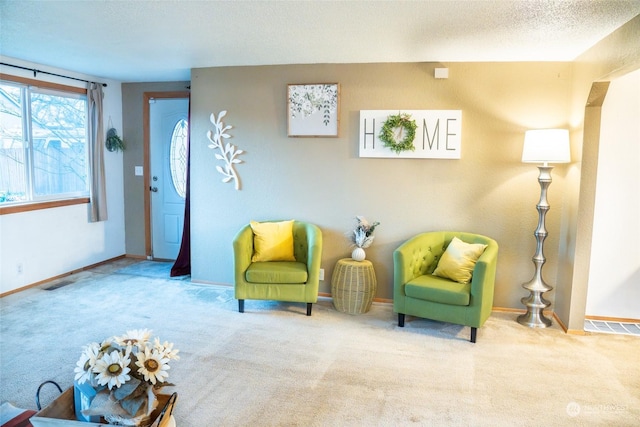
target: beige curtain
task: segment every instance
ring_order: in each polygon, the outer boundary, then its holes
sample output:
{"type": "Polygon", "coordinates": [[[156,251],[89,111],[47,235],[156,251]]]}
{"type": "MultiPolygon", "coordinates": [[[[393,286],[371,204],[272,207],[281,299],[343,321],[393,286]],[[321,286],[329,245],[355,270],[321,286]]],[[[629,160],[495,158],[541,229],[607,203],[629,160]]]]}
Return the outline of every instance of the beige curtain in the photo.
{"type": "Polygon", "coordinates": [[[89,139],[88,144],[89,148],[90,174],[91,184],[90,193],[89,218],[90,222],[104,221],[108,219],[107,210],[103,144],[104,140],[103,117],[103,96],[102,85],[93,83],[87,92],[88,106],[88,128],[89,139]]]}

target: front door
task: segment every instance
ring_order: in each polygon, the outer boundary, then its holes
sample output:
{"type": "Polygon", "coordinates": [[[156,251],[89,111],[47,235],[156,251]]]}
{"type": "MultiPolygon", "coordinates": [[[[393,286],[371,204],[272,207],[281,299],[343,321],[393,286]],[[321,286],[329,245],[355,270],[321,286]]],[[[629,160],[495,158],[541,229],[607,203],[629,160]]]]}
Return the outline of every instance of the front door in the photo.
{"type": "Polygon", "coordinates": [[[188,98],[181,98],[159,99],[150,99],[149,121],[150,143],[150,154],[151,225],[152,255],[154,259],[175,260],[179,252],[183,230],[186,187],[187,142],[188,130],[188,114],[189,102],[188,98]]]}

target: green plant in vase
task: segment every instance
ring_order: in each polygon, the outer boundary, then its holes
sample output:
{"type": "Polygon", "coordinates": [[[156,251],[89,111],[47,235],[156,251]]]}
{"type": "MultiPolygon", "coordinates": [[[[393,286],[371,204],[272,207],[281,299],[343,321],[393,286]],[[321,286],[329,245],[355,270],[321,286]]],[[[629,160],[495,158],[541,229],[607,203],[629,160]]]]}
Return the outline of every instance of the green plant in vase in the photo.
{"type": "Polygon", "coordinates": [[[125,151],[125,144],[122,138],[117,134],[117,130],[115,128],[111,128],[107,131],[105,145],[108,151],[112,152],[117,151],[125,151]]]}

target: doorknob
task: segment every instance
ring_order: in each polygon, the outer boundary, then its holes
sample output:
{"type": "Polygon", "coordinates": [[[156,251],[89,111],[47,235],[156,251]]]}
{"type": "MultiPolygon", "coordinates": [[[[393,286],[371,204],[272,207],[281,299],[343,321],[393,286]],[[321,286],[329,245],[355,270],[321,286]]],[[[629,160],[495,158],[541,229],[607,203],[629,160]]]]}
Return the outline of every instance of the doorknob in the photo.
{"type": "Polygon", "coordinates": [[[158,177],[157,176],[153,176],[152,179],[153,181],[157,181],[158,179],[158,177]]]}
{"type": "Polygon", "coordinates": [[[150,191],[154,192],[158,192],[158,188],[156,187],[150,187],[150,191]]]}

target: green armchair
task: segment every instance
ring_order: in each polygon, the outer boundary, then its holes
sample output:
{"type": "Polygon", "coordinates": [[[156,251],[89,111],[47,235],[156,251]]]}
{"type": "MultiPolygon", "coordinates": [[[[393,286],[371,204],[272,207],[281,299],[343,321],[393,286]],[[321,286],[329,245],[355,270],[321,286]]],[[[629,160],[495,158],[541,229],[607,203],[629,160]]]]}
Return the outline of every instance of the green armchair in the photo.
{"type": "Polygon", "coordinates": [[[409,315],[462,325],[471,327],[471,342],[476,343],[477,328],[481,327],[489,316],[492,310],[498,250],[497,241],[485,236],[462,232],[451,232],[441,231],[423,233],[415,236],[404,243],[394,251],[394,311],[398,313],[398,326],[404,327],[405,315],[409,315]],[[433,275],[439,260],[454,237],[468,243],[478,243],[487,245],[474,266],[470,283],[464,284],[433,275]]]}
{"type": "Polygon", "coordinates": [[[234,257],[235,297],[238,301],[239,312],[244,312],[244,303],[245,299],[262,300],[270,300],[307,303],[307,316],[311,316],[312,304],[317,302],[322,248],[322,234],[320,229],[315,225],[294,220],[292,229],[293,233],[293,247],[294,261],[264,261],[252,262],[252,257],[254,253],[254,234],[250,224],[243,227],[236,235],[233,242],[234,257]]]}

